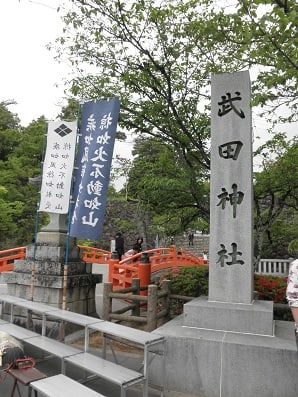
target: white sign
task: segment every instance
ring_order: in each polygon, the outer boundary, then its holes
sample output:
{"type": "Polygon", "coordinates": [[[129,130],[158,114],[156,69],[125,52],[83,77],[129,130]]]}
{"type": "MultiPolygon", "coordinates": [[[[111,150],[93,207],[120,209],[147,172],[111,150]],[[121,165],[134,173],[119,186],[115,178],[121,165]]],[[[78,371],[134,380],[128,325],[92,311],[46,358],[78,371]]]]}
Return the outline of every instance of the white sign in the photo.
{"type": "Polygon", "coordinates": [[[76,138],[77,122],[58,121],[48,123],[47,146],[43,167],[43,171],[39,211],[63,214],[68,213],[69,205],[69,199],[72,180],[73,167],[75,154],[76,138]]]}

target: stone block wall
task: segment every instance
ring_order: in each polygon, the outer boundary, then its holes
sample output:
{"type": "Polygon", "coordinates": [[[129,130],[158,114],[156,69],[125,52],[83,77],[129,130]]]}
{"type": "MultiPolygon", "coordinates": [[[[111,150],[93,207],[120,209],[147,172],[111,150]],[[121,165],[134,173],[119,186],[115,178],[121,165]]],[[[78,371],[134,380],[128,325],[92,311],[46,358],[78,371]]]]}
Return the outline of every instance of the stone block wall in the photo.
{"type": "Polygon", "coordinates": [[[175,239],[174,239],[176,247],[180,247],[185,250],[191,252],[197,256],[202,256],[205,249],[209,252],[209,235],[205,235],[204,234],[200,235],[196,235],[194,236],[193,245],[189,245],[188,235],[175,236],[175,239]]]}

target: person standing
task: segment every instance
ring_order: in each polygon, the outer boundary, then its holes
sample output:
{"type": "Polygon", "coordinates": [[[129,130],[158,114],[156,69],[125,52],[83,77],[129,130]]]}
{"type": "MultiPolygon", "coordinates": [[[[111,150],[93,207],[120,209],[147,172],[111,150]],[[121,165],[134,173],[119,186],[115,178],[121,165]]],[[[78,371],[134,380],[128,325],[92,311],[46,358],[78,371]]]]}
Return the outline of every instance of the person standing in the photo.
{"type": "Polygon", "coordinates": [[[194,233],[191,231],[189,231],[188,236],[189,246],[194,245],[193,243],[194,239],[194,233]]]}
{"type": "Polygon", "coordinates": [[[142,237],[138,237],[136,241],[135,247],[136,245],[138,248],[138,252],[137,250],[138,254],[140,252],[142,252],[142,247],[143,239],[142,237]]]}
{"type": "MultiPolygon", "coordinates": [[[[132,249],[131,249],[124,253],[123,258],[126,259],[135,255],[139,253],[138,248],[139,250],[139,246],[136,244],[134,244],[132,249]]],[[[135,258],[131,261],[126,261],[126,263],[124,264],[129,265],[133,263],[138,261],[138,258],[135,258]]]]}
{"type": "Polygon", "coordinates": [[[298,258],[291,263],[287,282],[286,297],[293,316],[295,324],[295,328],[294,329],[296,339],[297,351],[298,349],[298,258]]]}
{"type": "Polygon", "coordinates": [[[117,232],[116,236],[115,237],[115,249],[118,255],[118,258],[120,262],[122,257],[122,256],[124,253],[124,238],[121,232],[117,232]]]}

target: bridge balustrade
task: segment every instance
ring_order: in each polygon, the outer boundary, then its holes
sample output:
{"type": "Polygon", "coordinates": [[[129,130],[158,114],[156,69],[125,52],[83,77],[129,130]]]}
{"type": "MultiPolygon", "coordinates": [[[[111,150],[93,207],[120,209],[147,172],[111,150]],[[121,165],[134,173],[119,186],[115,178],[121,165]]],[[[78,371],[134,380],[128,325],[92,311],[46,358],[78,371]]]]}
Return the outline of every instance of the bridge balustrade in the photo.
{"type": "MultiPolygon", "coordinates": [[[[141,255],[145,253],[138,253],[132,257],[126,258],[120,261],[113,259],[113,253],[99,248],[78,245],[82,253],[82,260],[86,262],[106,264],[109,266],[109,281],[113,283],[115,289],[130,287],[132,278],[139,278],[141,281],[141,285],[146,285],[144,281],[150,279],[152,273],[169,268],[185,266],[208,266],[208,260],[204,260],[202,257],[198,257],[192,253],[178,248],[174,245],[169,247],[162,247],[146,251],[148,258],[149,267],[143,263],[141,267],[141,255]]],[[[287,277],[291,261],[287,259],[261,259],[255,270],[255,274],[260,274],[287,277]]],[[[0,251],[0,272],[8,271],[12,271],[14,266],[14,260],[24,259],[26,254],[26,246],[0,251]]]]}
{"type": "Polygon", "coordinates": [[[18,260],[23,259],[25,258],[26,250],[26,246],[15,248],[14,248],[6,250],[0,251],[0,272],[11,271],[13,270],[14,266],[14,260],[18,260]]]}
{"type": "Polygon", "coordinates": [[[259,262],[255,271],[256,274],[271,275],[276,276],[287,277],[289,272],[289,269],[291,261],[287,259],[261,259],[259,262]]]}

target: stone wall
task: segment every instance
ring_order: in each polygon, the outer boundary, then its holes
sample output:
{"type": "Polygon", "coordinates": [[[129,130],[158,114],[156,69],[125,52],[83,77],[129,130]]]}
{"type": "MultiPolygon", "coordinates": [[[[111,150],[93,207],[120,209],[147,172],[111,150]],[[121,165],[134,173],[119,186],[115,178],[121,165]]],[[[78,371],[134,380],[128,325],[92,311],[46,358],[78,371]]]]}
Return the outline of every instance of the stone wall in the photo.
{"type": "Polygon", "coordinates": [[[209,235],[199,234],[198,235],[194,235],[193,245],[189,245],[188,235],[184,235],[176,236],[175,235],[174,240],[176,247],[180,247],[185,250],[191,252],[197,256],[201,256],[203,255],[203,251],[205,250],[209,251],[209,235]]]}
{"type": "Polygon", "coordinates": [[[120,231],[124,237],[125,250],[131,249],[137,238],[139,236],[143,237],[144,241],[143,245],[143,249],[149,249],[154,248],[154,236],[149,232],[152,221],[150,214],[144,214],[136,201],[112,200],[107,203],[105,219],[102,234],[98,242],[98,247],[103,249],[110,250],[110,241],[115,238],[116,233],[120,231]]]}

